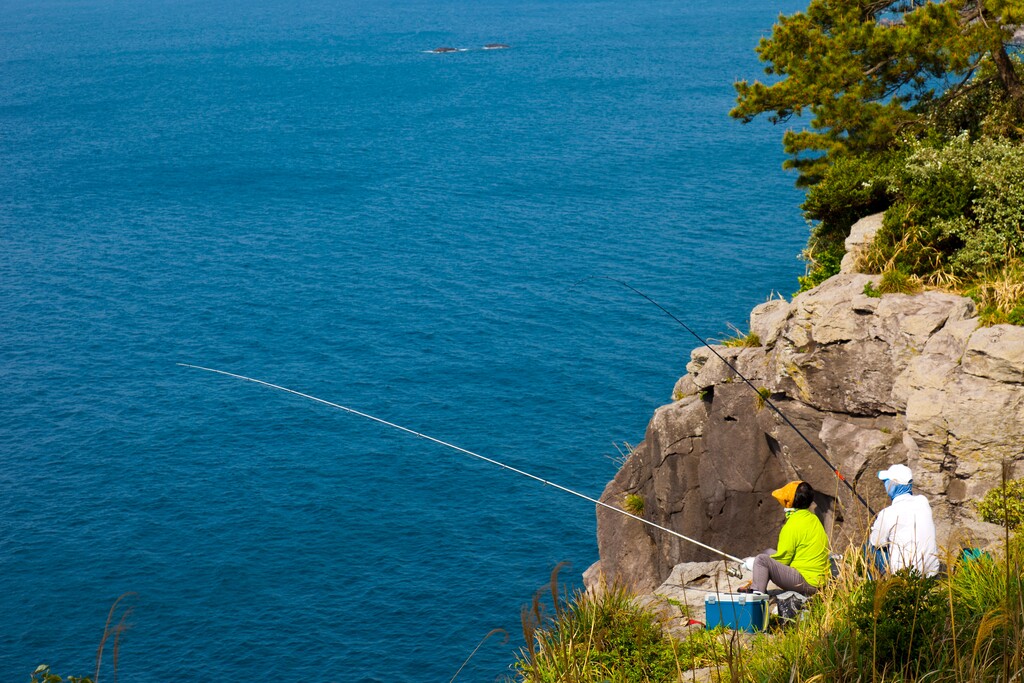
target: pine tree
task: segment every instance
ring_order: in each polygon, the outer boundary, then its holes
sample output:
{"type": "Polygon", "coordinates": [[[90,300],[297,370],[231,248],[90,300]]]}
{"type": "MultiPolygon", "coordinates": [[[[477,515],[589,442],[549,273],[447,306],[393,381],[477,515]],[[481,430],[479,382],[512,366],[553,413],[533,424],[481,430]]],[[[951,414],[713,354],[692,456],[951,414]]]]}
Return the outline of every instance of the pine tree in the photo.
{"type": "Polygon", "coordinates": [[[1024,86],[1018,69],[1019,61],[1010,48],[1015,24],[1024,24],[1024,0],[812,0],[806,11],[779,17],[770,37],[761,40],[757,51],[767,74],[782,77],[771,84],[743,80],[735,84],[739,100],[731,115],[746,122],[764,113],[774,123],[785,123],[795,116],[811,115],[808,129],[786,131],[782,140],[786,153],[792,156],[784,165],[799,170],[798,185],[815,184],[837,157],[888,150],[900,136],[919,134],[927,125],[928,115],[981,88],[994,88],[1018,128],[1024,117],[1024,86]]]}

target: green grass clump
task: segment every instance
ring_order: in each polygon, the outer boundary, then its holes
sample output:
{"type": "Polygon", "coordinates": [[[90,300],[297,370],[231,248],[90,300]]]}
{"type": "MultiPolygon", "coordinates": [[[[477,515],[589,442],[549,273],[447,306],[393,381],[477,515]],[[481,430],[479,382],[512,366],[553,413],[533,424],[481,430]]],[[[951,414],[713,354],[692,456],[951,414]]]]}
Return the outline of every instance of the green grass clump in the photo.
{"type": "Polygon", "coordinates": [[[734,331],[734,336],[726,338],[721,341],[721,345],[727,347],[739,347],[743,348],[754,347],[758,347],[762,345],[759,335],[752,331],[745,334],[733,325],[728,326],[734,331]]]}
{"type": "Polygon", "coordinates": [[[988,492],[976,505],[979,514],[984,521],[1010,527],[1009,530],[1017,530],[1024,522],[1024,479],[1017,479],[1006,482],[1005,486],[996,487],[988,492]]]}
{"type": "Polygon", "coordinates": [[[935,579],[907,572],[902,572],[882,580],[865,582],[854,591],[846,615],[858,639],[857,649],[862,652],[870,652],[875,670],[899,672],[903,675],[915,674],[914,667],[922,660],[934,634],[943,627],[945,601],[935,579]]]}
{"type": "Polygon", "coordinates": [[[912,294],[921,290],[921,283],[916,277],[896,269],[885,271],[882,275],[879,290],[880,293],[895,293],[912,294]]]}
{"type": "Polygon", "coordinates": [[[627,494],[624,498],[623,509],[628,512],[635,515],[642,515],[645,508],[645,501],[642,495],[634,494],[627,494]]]}
{"type": "Polygon", "coordinates": [[[771,390],[766,387],[760,387],[756,390],[755,403],[755,411],[758,412],[764,408],[767,402],[771,397],[771,390]]]}
{"type": "Polygon", "coordinates": [[[979,317],[982,323],[988,325],[1005,323],[1019,325],[1024,325],[1024,261],[1016,260],[1000,270],[987,273],[983,277],[967,286],[964,293],[972,298],[978,305],[979,317]]]}
{"type": "Polygon", "coordinates": [[[553,682],[678,683],[693,680],[692,669],[712,667],[712,680],[733,681],[919,683],[965,683],[1019,680],[1024,668],[1024,536],[1006,540],[1000,552],[945,557],[947,573],[929,579],[907,572],[878,578],[867,568],[860,550],[851,548],[842,560],[839,575],[814,596],[798,620],[772,623],[768,631],[747,640],[722,635],[721,631],[694,630],[684,641],[670,639],[654,614],[637,605],[623,589],[610,589],[597,596],[580,593],[558,602],[553,618],[542,619],[535,600],[533,613],[523,610],[528,645],[514,667],[521,683],[553,682]]]}
{"type": "Polygon", "coordinates": [[[622,587],[608,587],[594,595],[579,590],[570,596],[558,596],[557,567],[553,574],[551,590],[555,613],[545,617],[537,596],[531,608],[523,608],[523,624],[527,645],[521,652],[513,667],[516,673],[515,680],[524,683],[545,683],[559,681],[578,683],[667,683],[681,681],[685,670],[725,662],[726,648],[714,632],[695,631],[685,641],[679,641],[668,635],[653,612],[637,604],[631,594],[622,587]]]}

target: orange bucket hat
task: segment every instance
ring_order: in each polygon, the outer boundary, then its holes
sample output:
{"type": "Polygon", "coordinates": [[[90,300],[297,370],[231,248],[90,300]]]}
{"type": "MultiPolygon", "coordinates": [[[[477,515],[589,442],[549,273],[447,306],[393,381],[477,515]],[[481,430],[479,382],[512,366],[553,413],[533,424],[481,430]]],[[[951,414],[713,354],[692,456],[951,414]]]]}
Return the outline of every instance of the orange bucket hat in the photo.
{"type": "Polygon", "coordinates": [[[797,480],[799,481],[793,481],[780,488],[773,491],[772,496],[785,508],[792,508],[797,487],[804,482],[797,480]]]}

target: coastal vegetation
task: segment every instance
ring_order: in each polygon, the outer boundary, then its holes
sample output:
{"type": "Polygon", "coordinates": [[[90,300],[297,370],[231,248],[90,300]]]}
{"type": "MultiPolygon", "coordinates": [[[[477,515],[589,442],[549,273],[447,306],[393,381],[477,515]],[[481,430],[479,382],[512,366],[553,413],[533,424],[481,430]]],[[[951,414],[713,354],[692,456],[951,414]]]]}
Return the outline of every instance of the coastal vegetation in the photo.
{"type": "Polygon", "coordinates": [[[668,636],[657,614],[637,603],[633,595],[620,586],[610,586],[594,594],[579,590],[571,594],[560,593],[557,578],[560,565],[553,571],[550,584],[540,591],[529,608],[523,608],[522,621],[526,643],[514,666],[517,681],[533,683],[564,682],[666,683],[680,680],[685,671],[707,666],[724,664],[727,660],[727,650],[722,637],[723,631],[694,630],[689,638],[683,640],[668,636]],[[546,612],[541,597],[550,590],[552,613],[546,612]]]}
{"type": "Polygon", "coordinates": [[[632,514],[637,515],[643,514],[645,507],[645,501],[642,495],[635,494],[626,494],[623,504],[623,509],[632,514]]]}
{"type": "Polygon", "coordinates": [[[1003,486],[993,488],[980,500],[976,504],[977,511],[984,521],[1001,525],[1012,531],[1018,530],[1024,523],[1024,479],[1008,480],[1003,486]]]}
{"type": "Polygon", "coordinates": [[[748,348],[757,347],[762,345],[759,335],[752,331],[744,333],[733,325],[729,325],[734,335],[718,341],[721,346],[732,348],[748,348]]]}
{"type": "Polygon", "coordinates": [[[838,272],[850,226],[861,217],[885,210],[884,224],[858,266],[861,271],[882,275],[879,292],[911,292],[929,286],[968,295],[977,302],[982,322],[1024,324],[1024,69],[1013,38],[1024,19],[1024,3],[1001,0],[979,0],[842,2],[835,0],[812,0],[805,11],[781,17],[756,50],[773,82],[737,82],[738,101],[731,115],[745,122],[765,114],[775,124],[807,116],[809,126],[784,132],[785,167],[798,171],[797,184],[809,188],[802,210],[813,227],[804,255],[809,271],[799,280],[803,292],[838,272]]]}
{"type": "Polygon", "coordinates": [[[936,579],[905,573],[882,578],[873,576],[856,550],[847,552],[837,577],[821,591],[794,620],[773,619],[767,631],[749,639],[721,629],[689,628],[684,636],[672,635],[655,611],[640,606],[626,590],[614,587],[598,592],[555,597],[555,612],[545,618],[536,599],[532,608],[524,610],[524,632],[528,641],[515,666],[517,682],[532,683],[551,681],[640,683],[694,680],[694,669],[706,669],[704,681],[873,681],[880,683],[1004,681],[1024,669],[1024,541],[1012,538],[998,556],[966,553],[947,558],[947,572],[936,579]]]}

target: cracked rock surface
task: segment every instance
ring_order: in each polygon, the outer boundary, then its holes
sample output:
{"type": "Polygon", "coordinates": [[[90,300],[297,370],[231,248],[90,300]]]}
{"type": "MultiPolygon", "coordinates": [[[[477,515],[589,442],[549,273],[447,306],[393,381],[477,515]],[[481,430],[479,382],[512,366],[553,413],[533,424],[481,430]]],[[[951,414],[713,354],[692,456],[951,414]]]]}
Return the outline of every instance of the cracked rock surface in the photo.
{"type": "MultiPolygon", "coordinates": [[[[672,393],[678,400],[656,409],[642,441],[604,491],[601,501],[620,506],[627,493],[644,497],[644,518],[741,558],[773,546],[784,517],[770,491],[794,479],[806,480],[819,492],[814,506],[831,538],[833,552],[864,541],[872,516],[857,494],[876,512],[889,502],[875,473],[894,462],[906,463],[915,471],[915,491],[931,498],[941,543],[951,547],[963,540],[980,546],[999,537],[1002,529],[977,521],[971,504],[1000,482],[1001,462],[1009,462],[1011,477],[1024,476],[1024,328],[1006,325],[979,328],[972,300],[944,293],[866,295],[865,284],[877,284],[878,276],[843,272],[791,301],[771,300],[752,310],[750,326],[764,345],[750,348],[697,347],[672,393]],[[816,450],[844,476],[844,484],[816,450]],[[758,391],[741,381],[738,370],[758,391]]],[[[649,592],[664,583],[678,563],[715,560],[716,556],[702,548],[604,508],[597,509],[600,562],[588,572],[649,592]]]]}

